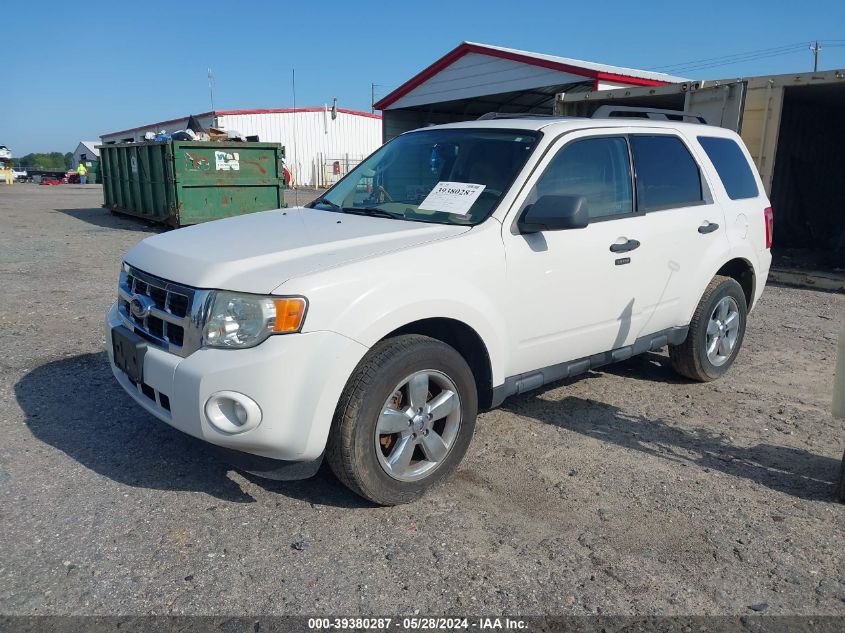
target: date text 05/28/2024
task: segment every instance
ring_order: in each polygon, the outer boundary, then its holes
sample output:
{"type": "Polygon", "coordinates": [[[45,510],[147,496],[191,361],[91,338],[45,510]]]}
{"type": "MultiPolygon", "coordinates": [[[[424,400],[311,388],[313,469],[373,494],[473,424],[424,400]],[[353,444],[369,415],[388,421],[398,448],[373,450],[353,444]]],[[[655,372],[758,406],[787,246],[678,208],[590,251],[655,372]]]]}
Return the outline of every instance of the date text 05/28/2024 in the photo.
{"type": "Polygon", "coordinates": [[[395,618],[387,617],[336,617],[332,618],[308,618],[308,630],[382,630],[386,631],[395,630],[467,630],[471,629],[482,630],[523,630],[527,629],[527,623],[520,619],[493,617],[465,618],[457,617],[450,618],[442,617],[399,617],[395,618]]]}

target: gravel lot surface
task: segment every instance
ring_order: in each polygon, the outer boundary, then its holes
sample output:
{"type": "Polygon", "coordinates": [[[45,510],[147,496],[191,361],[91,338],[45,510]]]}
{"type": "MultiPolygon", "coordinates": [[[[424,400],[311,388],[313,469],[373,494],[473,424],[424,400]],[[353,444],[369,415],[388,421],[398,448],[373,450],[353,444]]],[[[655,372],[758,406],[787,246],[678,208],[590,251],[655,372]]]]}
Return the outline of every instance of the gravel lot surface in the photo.
{"type": "Polygon", "coordinates": [[[290,483],[265,481],[233,471],[197,442],[148,416],[115,385],[104,359],[101,319],[113,300],[121,254],[157,229],[102,211],[100,187],[19,185],[0,188],[0,614],[437,614],[441,613],[584,614],[845,614],[845,505],[833,501],[845,427],[828,413],[837,333],[845,302],[841,295],[770,286],[750,320],[745,346],[736,365],[723,380],[702,386],[677,378],[662,355],[651,354],[507,401],[501,409],[482,414],[468,457],[453,478],[414,505],[392,508],[373,508],[342,487],[325,468],[314,479],[290,483]]]}

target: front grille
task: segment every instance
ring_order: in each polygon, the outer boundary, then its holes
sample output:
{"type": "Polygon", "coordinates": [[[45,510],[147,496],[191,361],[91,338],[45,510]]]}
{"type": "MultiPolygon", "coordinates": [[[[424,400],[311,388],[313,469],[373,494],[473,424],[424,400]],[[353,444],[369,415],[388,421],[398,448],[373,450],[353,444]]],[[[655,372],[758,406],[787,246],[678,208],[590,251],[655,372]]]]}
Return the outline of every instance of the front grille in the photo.
{"type": "Polygon", "coordinates": [[[119,312],[125,324],[153,344],[175,354],[185,357],[200,347],[204,312],[208,291],[200,290],[174,283],[148,274],[125,264],[120,276],[118,304],[119,312]],[[134,315],[130,306],[134,297],[144,300],[149,312],[142,316],[134,315]]]}

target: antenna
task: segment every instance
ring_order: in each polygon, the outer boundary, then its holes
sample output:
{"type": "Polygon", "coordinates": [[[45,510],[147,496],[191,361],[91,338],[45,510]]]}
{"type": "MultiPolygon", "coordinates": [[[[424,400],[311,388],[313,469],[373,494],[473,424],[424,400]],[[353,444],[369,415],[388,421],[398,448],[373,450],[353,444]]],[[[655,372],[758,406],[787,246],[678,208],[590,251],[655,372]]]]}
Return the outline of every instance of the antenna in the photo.
{"type": "Polygon", "coordinates": [[[213,74],[211,68],[207,68],[207,76],[210,95],[211,109],[212,113],[214,110],[213,89],[213,85],[214,81],[213,78],[213,74]]]}
{"type": "Polygon", "coordinates": [[[292,84],[293,106],[293,111],[292,115],[293,119],[293,142],[294,164],[294,173],[295,175],[293,179],[294,185],[294,190],[295,206],[298,207],[298,189],[297,185],[298,175],[297,146],[296,137],[297,133],[296,118],[297,120],[296,101],[295,76],[295,69],[292,69],[292,84]]]}

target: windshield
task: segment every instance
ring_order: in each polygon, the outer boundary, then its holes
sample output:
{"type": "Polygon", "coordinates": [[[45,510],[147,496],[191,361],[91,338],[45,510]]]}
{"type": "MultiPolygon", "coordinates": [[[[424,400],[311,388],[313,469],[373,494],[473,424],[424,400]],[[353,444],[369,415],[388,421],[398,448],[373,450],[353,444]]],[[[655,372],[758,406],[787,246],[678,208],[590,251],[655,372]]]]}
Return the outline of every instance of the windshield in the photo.
{"type": "Polygon", "coordinates": [[[446,224],[474,225],[486,219],[493,211],[525,163],[539,137],[539,132],[524,130],[477,129],[437,129],[410,133],[395,138],[364,161],[324,195],[309,205],[313,208],[446,224]]]}

